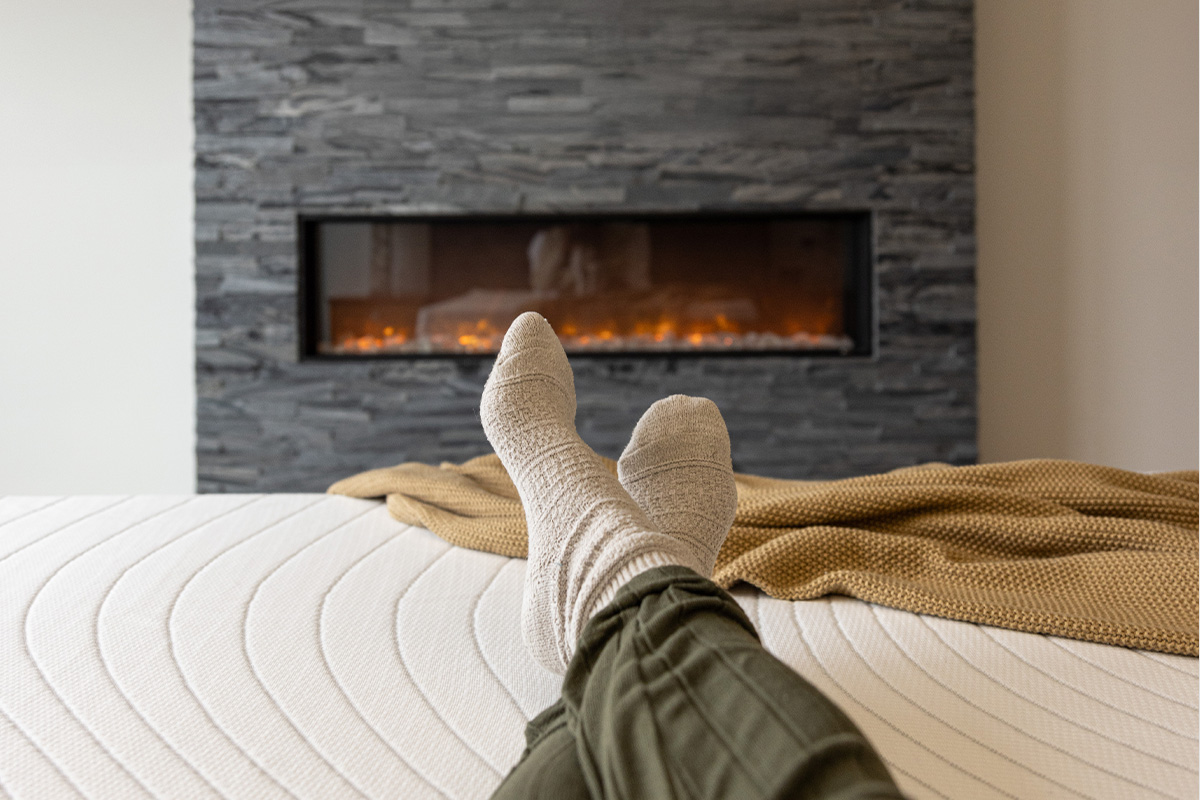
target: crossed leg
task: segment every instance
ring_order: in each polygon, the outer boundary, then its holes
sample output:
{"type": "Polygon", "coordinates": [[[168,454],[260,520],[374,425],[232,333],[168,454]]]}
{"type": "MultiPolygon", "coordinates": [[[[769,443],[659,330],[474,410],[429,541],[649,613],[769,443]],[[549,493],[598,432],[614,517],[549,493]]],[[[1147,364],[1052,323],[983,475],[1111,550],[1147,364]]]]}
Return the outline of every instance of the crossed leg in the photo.
{"type": "Polygon", "coordinates": [[[562,699],[529,723],[526,753],[493,796],[497,798],[895,798],[901,796],[869,743],[841,711],[806,681],[763,649],[749,620],[731,597],[708,579],[737,507],[728,435],[716,406],[707,400],[677,396],[655,403],[640,420],[613,476],[576,433],[573,378],[566,356],[548,323],[536,314],[523,314],[510,328],[484,392],[481,413],[485,431],[516,485],[526,510],[530,543],[522,621],[523,636],[532,656],[548,669],[565,674],[562,699]]]}

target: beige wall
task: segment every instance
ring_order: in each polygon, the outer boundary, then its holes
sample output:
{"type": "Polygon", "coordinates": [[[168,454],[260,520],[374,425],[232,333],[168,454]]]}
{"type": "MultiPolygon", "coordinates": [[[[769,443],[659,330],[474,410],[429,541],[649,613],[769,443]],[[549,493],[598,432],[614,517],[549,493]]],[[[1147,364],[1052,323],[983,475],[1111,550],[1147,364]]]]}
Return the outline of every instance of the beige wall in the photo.
{"type": "Polygon", "coordinates": [[[1197,467],[1197,290],[1197,3],[1193,0],[977,0],[977,100],[981,458],[987,461],[1044,456],[1070,458],[1147,470],[1197,467]]]}
{"type": "Polygon", "coordinates": [[[194,311],[192,240],[191,9],[188,0],[114,0],[102,3],[71,0],[0,3],[0,343],[0,493],[64,493],[190,492],[195,488],[194,311]]]}

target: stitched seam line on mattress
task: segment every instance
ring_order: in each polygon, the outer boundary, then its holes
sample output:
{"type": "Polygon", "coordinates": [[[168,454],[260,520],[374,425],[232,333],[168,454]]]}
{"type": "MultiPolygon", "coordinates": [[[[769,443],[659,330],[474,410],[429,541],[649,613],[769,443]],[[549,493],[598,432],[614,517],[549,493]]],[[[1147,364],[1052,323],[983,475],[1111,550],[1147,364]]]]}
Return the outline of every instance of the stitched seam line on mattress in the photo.
{"type": "MultiPolygon", "coordinates": [[[[855,699],[854,695],[834,677],[831,671],[827,669],[813,647],[809,645],[798,619],[798,603],[792,603],[791,617],[799,639],[823,673],[841,692],[846,700],[866,711],[894,732],[914,745],[951,768],[966,775],[1002,795],[1019,800],[1016,796],[995,786],[978,775],[947,759],[907,733],[872,708],[855,699]]],[[[888,759],[888,764],[905,776],[947,800],[951,799],[888,759]]],[[[806,605],[817,602],[828,605],[828,601],[809,601],[806,605]]]]}
{"type": "Polygon", "coordinates": [[[473,602],[471,612],[472,641],[477,654],[500,686],[521,718],[528,720],[514,694],[504,682],[490,661],[486,658],[480,641],[478,613],[482,599],[492,587],[504,569],[512,562],[508,561],[500,564],[473,602]]]}
{"type": "Polygon", "coordinates": [[[338,776],[349,786],[366,799],[367,795],[363,788],[359,786],[324,754],[308,737],[287,712],[268,688],[249,653],[248,640],[248,620],[249,610],[264,583],[287,564],[315,545],[379,508],[377,505],[372,507],[338,524],[314,539],[278,564],[256,582],[249,598],[243,606],[241,621],[242,634],[241,638],[242,652],[250,668],[251,675],[279,712],[281,716],[306,745],[338,776]]]}
{"type": "MultiPolygon", "coordinates": [[[[1000,718],[973,702],[957,691],[928,673],[888,631],[884,626],[880,625],[885,634],[904,652],[906,658],[937,684],[948,691],[961,701],[999,723],[1074,761],[1157,794],[1168,796],[1158,789],[1141,783],[1135,779],[1122,775],[1067,751],[1049,741],[1034,735],[1000,718]]],[[[1176,763],[1118,741],[1100,732],[1081,724],[1062,715],[1047,706],[1036,702],[1000,682],[965,658],[960,651],[944,639],[928,622],[924,615],[917,615],[920,622],[929,630],[966,666],[1009,694],[1034,706],[1057,718],[1068,725],[1093,734],[1121,748],[1127,749],[1162,762],[1168,766],[1183,769],[1188,769],[1176,763]]],[[[1026,766],[1026,769],[1042,777],[1047,777],[1026,766]]],[[[872,611],[878,622],[878,614],[872,606],[872,611]]]]}
{"type": "Polygon", "coordinates": [[[125,576],[131,570],[164,548],[229,515],[247,507],[262,498],[257,496],[204,522],[189,529],[155,548],[124,568],[121,572],[106,588],[94,616],[92,629],[93,639],[92,643],[102,667],[114,689],[124,702],[152,733],[198,777],[218,794],[222,794],[212,783],[183,753],[173,746],[130,700],[117,682],[110,665],[99,644],[99,623],[105,606],[114,588],[125,576]]]}
{"type": "MultiPolygon", "coordinates": [[[[1180,658],[1185,658],[1182,656],[1175,656],[1157,653],[1150,653],[1140,650],[1133,650],[1133,652],[1161,666],[1183,675],[1194,681],[1198,677],[1197,673],[1181,669],[1165,659],[1180,658]]],[[[1191,659],[1194,664],[1196,659],[1191,659]]]]}
{"type": "Polygon", "coordinates": [[[399,606],[412,587],[439,561],[455,548],[449,547],[422,569],[398,597],[393,605],[393,617],[392,621],[393,645],[399,661],[410,681],[416,689],[426,705],[443,725],[459,740],[468,751],[472,753],[496,776],[502,778],[501,773],[491,765],[486,758],[467,742],[463,736],[449,724],[416,681],[405,662],[398,633],[399,606]]]}
{"type": "MultiPolygon", "coordinates": [[[[1063,681],[1057,676],[1039,667],[1002,642],[983,625],[975,625],[979,632],[991,639],[995,644],[1019,660],[1028,667],[1068,690],[1123,715],[1147,724],[1189,741],[1197,741],[1197,738],[1173,729],[1153,720],[1139,716],[1099,698],[1089,694],[1063,681]]],[[[1095,733],[1091,728],[1084,728],[1095,733]]],[[[1182,767],[1186,765],[1174,764],[1182,767]]]]}
{"type": "Polygon", "coordinates": [[[443,797],[448,797],[445,791],[437,785],[396,749],[368,719],[355,702],[339,679],[331,666],[325,646],[324,623],[327,602],[330,595],[353,570],[381,549],[399,537],[414,531],[414,526],[408,525],[394,536],[374,547],[347,567],[327,589],[322,597],[318,617],[318,640],[320,644],[320,652],[324,669],[346,701],[374,736],[424,783],[431,789],[443,797]]]}
{"type": "Polygon", "coordinates": [[[99,514],[110,510],[124,503],[129,502],[133,499],[132,495],[119,498],[111,504],[89,512],[82,517],[65,523],[59,527],[45,533],[33,540],[22,545],[11,552],[0,557],[0,563],[16,555],[24,550],[45,540],[73,526],[90,519],[99,514]]]}
{"type": "MultiPolygon", "coordinates": [[[[0,709],[6,719],[12,724],[14,729],[36,750],[40,753],[45,760],[79,795],[83,796],[82,790],[67,773],[63,767],[46,751],[32,735],[21,726],[17,720],[8,713],[0,709]]],[[[75,520],[66,523],[19,547],[10,553],[0,558],[0,563],[22,551],[26,548],[44,540],[70,527],[93,517],[98,514],[116,507],[122,503],[130,501],[133,497],[120,497],[110,505],[94,510],[75,520]]],[[[44,509],[54,504],[48,504],[44,509]]]]}
{"type": "Polygon", "coordinates": [[[48,765],[72,788],[79,797],[84,797],[82,790],[55,760],[7,713],[0,709],[0,715],[12,725],[15,732],[28,742],[43,758],[48,765]]]}
{"type": "Polygon", "coordinates": [[[210,565],[227,552],[298,515],[315,507],[329,498],[322,498],[292,512],[288,513],[214,555],[188,578],[174,595],[165,618],[166,629],[172,661],[184,687],[210,722],[226,739],[237,750],[267,778],[284,792],[293,797],[297,796],[237,742],[234,738],[218,721],[206,704],[202,701],[184,672],[178,658],[175,638],[172,632],[172,622],[179,599],[194,579],[210,565]]]}
{"type": "MultiPolygon", "coordinates": [[[[933,676],[911,657],[908,651],[880,624],[880,628],[897,647],[904,653],[905,657],[933,681],[967,705],[1000,724],[1078,763],[1085,765],[1116,778],[1138,786],[1152,792],[1163,794],[1160,790],[1142,784],[1136,780],[1112,771],[1105,767],[1087,760],[1065,750],[1052,742],[1034,735],[995,715],[933,676]]],[[[1065,717],[1049,708],[1045,708],[1000,682],[973,664],[948,642],[930,625],[923,615],[918,615],[919,621],[939,639],[945,647],[970,669],[1014,697],[1033,705],[1073,727],[1090,732],[1119,747],[1136,750],[1065,717]]],[[[1060,786],[1062,785],[1022,763],[1023,768],[1060,786]]],[[[1153,756],[1169,766],[1179,767],[1172,762],[1153,756]]],[[[1017,763],[1007,756],[1001,755],[1007,760],[1017,763]]],[[[875,614],[877,625],[879,617],[875,614]]]]}
{"type": "MultiPolygon", "coordinates": [[[[87,723],[82,720],[66,702],[48,679],[29,647],[28,636],[28,624],[30,611],[47,584],[65,567],[87,553],[133,528],[155,519],[188,503],[195,498],[189,498],[177,504],[152,514],[109,535],[81,551],[77,552],[64,562],[41,583],[26,605],[22,614],[21,637],[22,645],[26,656],[33,665],[43,683],[67,713],[109,758],[123,772],[148,795],[152,794],[147,786],[123,763],[109,750],[87,723]]],[[[117,503],[107,508],[115,507],[117,503]]]]}
{"type": "Polygon", "coordinates": [[[7,520],[0,524],[0,529],[24,519],[45,510],[53,507],[65,501],[68,498],[65,496],[61,496],[54,499],[50,502],[42,506],[32,509],[7,520]]]}
{"type": "MultiPolygon", "coordinates": [[[[1048,740],[1035,736],[996,716],[939,681],[937,682],[965,703],[986,716],[1009,728],[1070,759],[1099,771],[1105,774],[1165,797],[1170,797],[1160,790],[1142,783],[1133,778],[1115,772],[1105,767],[1082,758],[1061,748],[1048,740]]],[[[923,617],[919,616],[920,621],[961,661],[973,671],[1005,690],[1010,694],[1035,706],[1033,702],[1005,686],[975,666],[941,636],[923,617]]],[[[1095,733],[1049,709],[1042,709],[1069,725],[1095,733]]],[[[1126,745],[1101,735],[1106,740],[1120,747],[1131,749],[1126,745]]],[[[1179,768],[1174,763],[1157,758],[1169,766],[1179,768]]],[[[1023,764],[1028,771],[1040,774],[1023,764]]],[[[1056,781],[1050,780],[1057,785],[1061,785],[1056,781]]]]}
{"type": "MultiPolygon", "coordinates": [[[[971,735],[937,715],[897,688],[892,682],[888,680],[868,661],[852,638],[844,628],[833,604],[829,604],[828,609],[832,619],[842,637],[853,650],[860,661],[879,681],[895,694],[934,720],[971,742],[1001,759],[1050,783],[1078,796],[1085,796],[1076,790],[1018,761],[971,735]]],[[[935,680],[917,664],[918,669],[941,687],[941,682],[935,680]]],[[[1025,733],[999,719],[996,720],[1019,733],[1025,733]]],[[[992,719],[996,719],[993,715],[976,707],[980,711],[992,719]]],[[[962,701],[968,702],[957,693],[948,690],[962,701]]],[[[906,651],[900,648],[906,659],[912,662],[906,651]]],[[[894,641],[884,628],[884,633],[890,641],[894,641]]]]}
{"type": "Polygon", "coordinates": [[[1196,706],[1181,701],[1163,694],[1118,674],[1112,671],[1103,665],[1095,662],[1079,654],[1054,638],[1048,638],[1052,643],[1079,660],[1099,670],[1124,683],[1174,704],[1183,706],[1194,711],[1198,710],[1196,706]]]}

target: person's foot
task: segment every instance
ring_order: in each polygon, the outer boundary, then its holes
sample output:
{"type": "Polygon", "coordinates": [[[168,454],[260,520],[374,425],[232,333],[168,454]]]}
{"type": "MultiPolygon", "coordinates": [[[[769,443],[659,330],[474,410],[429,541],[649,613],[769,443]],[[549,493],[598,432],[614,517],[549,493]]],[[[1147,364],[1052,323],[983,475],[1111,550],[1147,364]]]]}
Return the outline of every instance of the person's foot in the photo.
{"type": "Polygon", "coordinates": [[[519,316],[508,330],[481,399],[481,420],[487,436],[517,488],[525,510],[529,536],[529,552],[522,612],[522,633],[533,658],[549,670],[564,673],[583,627],[625,582],[648,568],[675,564],[703,571],[705,560],[687,541],[660,533],[598,457],[578,436],[573,423],[576,409],[572,372],[557,336],[542,316],[531,312],[519,316]]]}
{"type": "Polygon", "coordinates": [[[675,395],[654,403],[637,423],[630,440],[618,462],[618,473],[621,484],[643,510],[658,530],[687,543],[706,568],[698,572],[710,578],[720,548],[728,533],[736,512],[737,498],[727,429],[717,406],[709,399],[675,395]]]}

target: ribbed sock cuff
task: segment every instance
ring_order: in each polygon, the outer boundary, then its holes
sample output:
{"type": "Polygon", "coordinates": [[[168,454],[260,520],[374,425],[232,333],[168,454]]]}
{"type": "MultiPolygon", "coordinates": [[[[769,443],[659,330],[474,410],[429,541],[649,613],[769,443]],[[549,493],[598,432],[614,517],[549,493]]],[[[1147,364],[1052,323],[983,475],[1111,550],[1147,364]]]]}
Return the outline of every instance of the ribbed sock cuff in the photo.
{"type": "Polygon", "coordinates": [[[619,569],[605,586],[597,598],[589,618],[611,603],[620,589],[631,580],[637,576],[651,569],[659,567],[675,565],[692,567],[692,565],[683,563],[678,556],[660,551],[651,551],[636,556],[619,569]]]}

